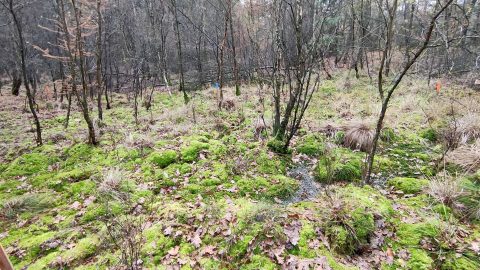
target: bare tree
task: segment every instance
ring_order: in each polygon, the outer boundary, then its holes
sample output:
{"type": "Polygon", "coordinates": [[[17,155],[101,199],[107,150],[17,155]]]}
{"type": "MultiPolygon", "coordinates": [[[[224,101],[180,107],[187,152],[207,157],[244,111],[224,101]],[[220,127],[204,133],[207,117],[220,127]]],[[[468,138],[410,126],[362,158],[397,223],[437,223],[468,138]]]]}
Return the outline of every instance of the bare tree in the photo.
{"type": "MultiPolygon", "coordinates": [[[[411,59],[408,61],[394,81],[387,92],[385,98],[382,99],[382,105],[381,109],[377,123],[374,137],[373,141],[373,145],[368,155],[367,160],[367,166],[365,174],[364,179],[366,183],[370,183],[373,166],[374,157],[376,153],[378,142],[383,125],[384,118],[391,98],[394,92],[397,88],[404,77],[412,66],[422,54],[429,45],[436,22],[440,15],[452,4],[453,0],[448,0],[445,4],[440,6],[440,7],[434,14],[431,18],[426,31],[422,45],[417,50],[411,59]]],[[[383,83],[379,82],[379,92],[382,86],[383,83]]],[[[393,34],[386,38],[393,39],[393,34]]],[[[381,80],[381,76],[379,76],[379,80],[381,80]]]]}
{"type": "MultiPolygon", "coordinates": [[[[22,24],[19,17],[17,9],[22,5],[20,4],[14,5],[14,0],[2,0],[1,3],[4,8],[9,12],[12,17],[13,23],[15,27],[17,35],[18,41],[18,53],[20,58],[21,66],[21,72],[23,79],[27,97],[28,101],[29,108],[32,114],[34,121],[36,129],[36,141],[37,145],[42,145],[42,132],[40,122],[36,111],[34,97],[33,93],[31,91],[28,79],[26,63],[26,49],[24,37],[22,28],[22,24]]],[[[21,81],[19,82],[14,80],[14,84],[18,84],[18,86],[14,85],[12,93],[18,95],[18,88],[20,87],[21,81]]]]}

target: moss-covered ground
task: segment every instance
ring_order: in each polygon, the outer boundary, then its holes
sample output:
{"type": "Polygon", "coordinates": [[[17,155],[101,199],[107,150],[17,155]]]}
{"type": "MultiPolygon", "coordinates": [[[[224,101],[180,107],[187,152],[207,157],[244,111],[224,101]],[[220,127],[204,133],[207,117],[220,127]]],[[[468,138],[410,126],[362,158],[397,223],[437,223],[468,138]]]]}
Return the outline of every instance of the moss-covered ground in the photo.
{"type": "MultiPolygon", "coordinates": [[[[48,101],[38,100],[45,143],[41,148],[34,145],[30,114],[23,112],[23,97],[1,96],[0,171],[0,240],[16,269],[111,269],[125,265],[155,269],[480,269],[479,251],[480,231],[478,221],[466,218],[428,195],[426,190],[437,169],[435,162],[443,152],[437,133],[448,115],[451,95],[464,101],[458,109],[459,113],[469,110],[480,98],[466,89],[449,86],[439,95],[422,81],[406,82],[398,91],[389,110],[374,166],[375,187],[361,183],[365,153],[342,147],[342,130],[333,135],[324,132],[327,125],[340,126],[356,121],[374,121],[379,107],[377,94],[366,78],[345,83],[344,74],[340,74],[333,80],[324,82],[315,95],[299,132],[292,142],[291,153],[277,154],[268,145],[268,130],[261,136],[255,133],[255,123],[261,111],[269,127],[272,121],[271,104],[259,104],[256,86],[245,86],[240,97],[234,97],[234,89],[226,88],[226,96],[236,104],[232,110],[218,110],[212,88],[195,92],[189,104],[184,106],[182,94],[155,92],[152,109],[140,108],[138,126],[133,117],[132,101],[125,95],[112,95],[112,109],[104,111],[104,119],[99,131],[99,146],[86,145],[86,126],[79,111],[75,107],[68,128],[64,127],[65,109],[45,105],[48,101]],[[302,185],[302,181],[287,176],[287,171],[301,160],[308,162],[311,172],[323,187],[314,199],[291,204],[283,203],[302,185]]],[[[479,176],[467,176],[470,186],[478,189],[479,176]]]]}

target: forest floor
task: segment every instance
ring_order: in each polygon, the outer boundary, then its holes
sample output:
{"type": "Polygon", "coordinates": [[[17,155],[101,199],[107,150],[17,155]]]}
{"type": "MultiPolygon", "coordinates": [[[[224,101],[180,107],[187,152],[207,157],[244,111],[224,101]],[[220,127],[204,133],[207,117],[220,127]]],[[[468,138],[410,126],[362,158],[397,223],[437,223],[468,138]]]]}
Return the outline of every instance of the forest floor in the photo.
{"type": "MultiPolygon", "coordinates": [[[[274,154],[267,145],[272,116],[270,96],[254,86],[243,86],[241,96],[235,98],[233,89],[226,89],[226,109],[218,110],[213,89],[195,92],[189,105],[184,105],[182,94],[156,92],[151,110],[140,107],[137,125],[133,115],[133,101],[125,95],[113,94],[112,109],[104,111],[104,121],[97,126],[100,143],[96,148],[86,144],[86,126],[79,111],[73,112],[68,128],[64,128],[66,109],[53,101],[37,97],[45,144],[35,148],[32,122],[29,113],[24,109],[25,97],[12,97],[4,87],[0,99],[0,242],[9,255],[16,269],[125,269],[125,264],[135,269],[470,269],[480,269],[480,170],[458,166],[453,159],[448,159],[439,171],[437,162],[442,155],[442,132],[456,119],[474,118],[479,123],[480,94],[460,86],[445,84],[439,94],[422,80],[410,79],[399,88],[389,109],[374,166],[374,185],[360,185],[365,152],[345,147],[353,129],[359,137],[371,133],[380,104],[376,90],[367,79],[346,79],[347,74],[340,74],[333,80],[324,82],[314,97],[298,134],[292,142],[292,153],[284,155],[274,154]],[[259,117],[263,112],[267,130],[257,134],[259,117]]],[[[462,143],[470,147],[474,143],[470,138],[462,143]]]]}

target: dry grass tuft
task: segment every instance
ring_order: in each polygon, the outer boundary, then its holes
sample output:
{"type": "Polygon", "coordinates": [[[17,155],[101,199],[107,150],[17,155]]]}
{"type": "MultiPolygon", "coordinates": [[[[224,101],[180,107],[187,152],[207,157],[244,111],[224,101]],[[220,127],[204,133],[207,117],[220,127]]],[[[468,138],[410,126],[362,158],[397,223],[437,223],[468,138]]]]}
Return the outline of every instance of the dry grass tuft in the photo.
{"type": "Polygon", "coordinates": [[[123,179],[123,173],[117,168],[114,168],[110,169],[104,174],[102,182],[101,182],[98,190],[103,196],[118,199],[125,199],[124,196],[123,192],[121,191],[121,187],[123,179]]]}
{"type": "Polygon", "coordinates": [[[353,150],[359,150],[365,152],[369,152],[373,145],[374,131],[372,127],[368,124],[364,122],[359,122],[361,123],[356,123],[349,125],[346,129],[344,140],[344,146],[349,148],[353,150]]]}
{"type": "Polygon", "coordinates": [[[427,189],[427,193],[439,202],[444,204],[448,206],[454,206],[457,199],[464,195],[464,191],[462,186],[460,177],[453,176],[445,172],[441,175],[438,175],[431,179],[429,185],[427,189]]]}
{"type": "Polygon", "coordinates": [[[464,145],[458,148],[447,154],[446,158],[447,162],[452,163],[458,165],[463,169],[468,172],[474,172],[480,169],[480,139],[477,139],[476,143],[472,145],[464,145]]]}

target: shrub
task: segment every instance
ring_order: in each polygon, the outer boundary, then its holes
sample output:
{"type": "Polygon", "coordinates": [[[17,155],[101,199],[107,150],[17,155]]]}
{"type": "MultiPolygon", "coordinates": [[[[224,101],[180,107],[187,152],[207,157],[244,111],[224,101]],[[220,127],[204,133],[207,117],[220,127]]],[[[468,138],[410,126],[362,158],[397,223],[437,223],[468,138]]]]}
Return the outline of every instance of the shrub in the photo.
{"type": "Polygon", "coordinates": [[[421,137],[432,142],[436,142],[438,138],[438,135],[436,131],[432,128],[428,128],[420,133],[420,137],[421,137]]]}
{"type": "Polygon", "coordinates": [[[328,183],[336,181],[351,181],[360,179],[362,175],[362,159],[356,153],[342,152],[339,150],[335,150],[330,153],[321,157],[318,162],[316,167],[315,176],[318,181],[328,183]]]}
{"type": "Polygon", "coordinates": [[[390,142],[394,140],[395,140],[396,136],[394,129],[387,127],[385,128],[383,128],[380,135],[380,139],[385,142],[390,142]]]}

